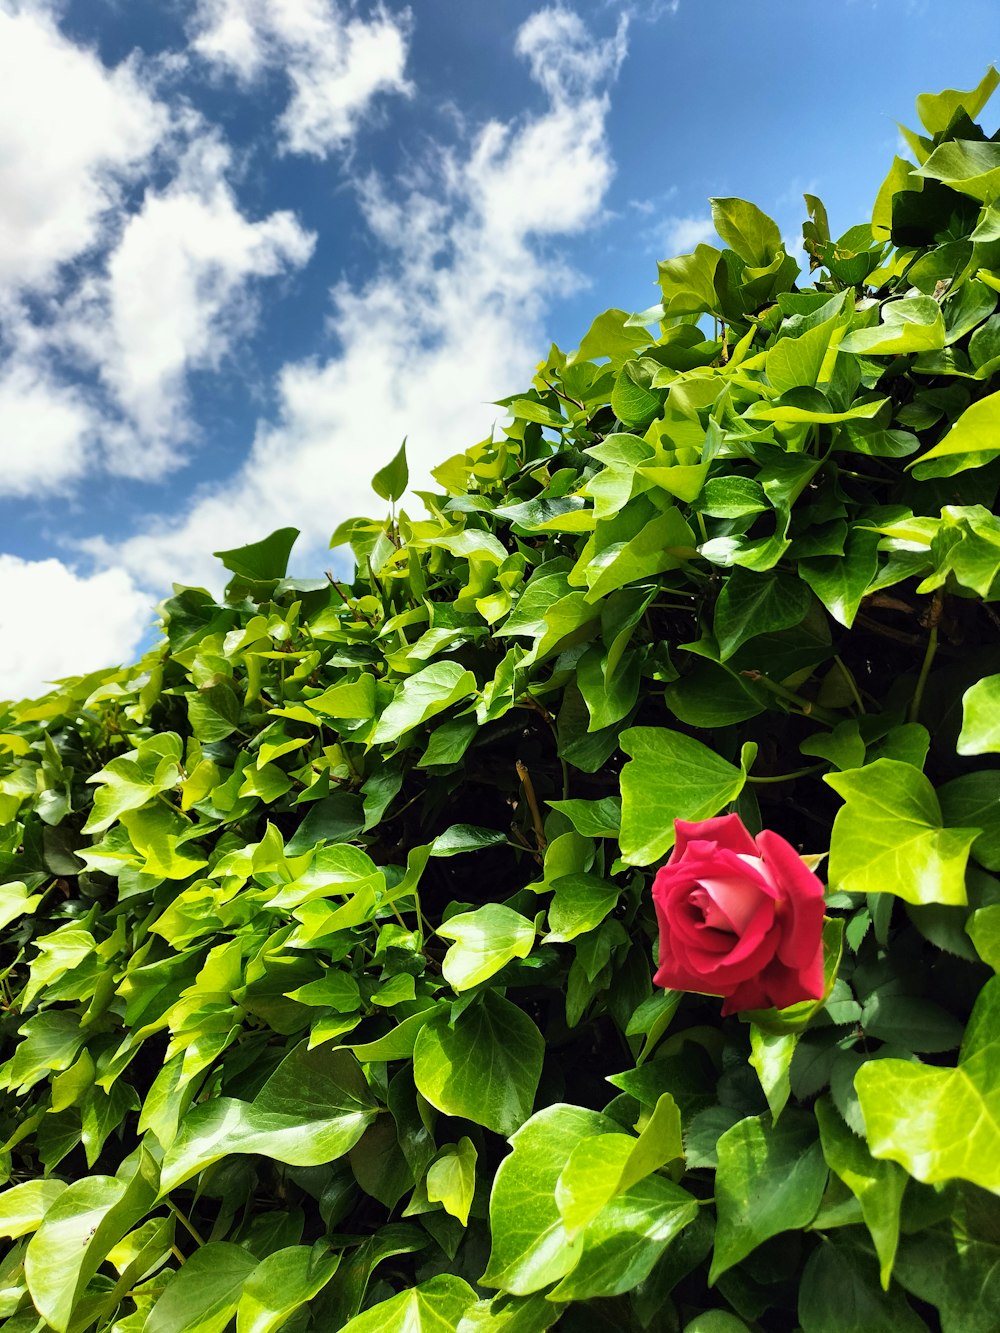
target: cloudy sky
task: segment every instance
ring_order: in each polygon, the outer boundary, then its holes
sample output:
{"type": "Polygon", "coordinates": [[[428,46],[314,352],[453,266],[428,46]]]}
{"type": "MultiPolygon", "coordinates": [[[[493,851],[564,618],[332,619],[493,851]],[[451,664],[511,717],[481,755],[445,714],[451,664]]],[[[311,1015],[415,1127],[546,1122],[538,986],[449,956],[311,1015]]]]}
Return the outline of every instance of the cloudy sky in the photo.
{"type": "Polygon", "coordinates": [[[378,511],[367,483],[407,434],[414,473],[485,436],[502,416],[491,401],[525,386],[551,340],[571,349],[599,310],[614,305],[639,311],[655,301],[655,261],[710,237],[709,195],[751,197],[797,238],[804,190],[822,195],[837,231],[864,219],[919,91],[973,86],[1000,52],[1000,6],[982,0],[458,0],[0,0],[0,698],[41,692],[43,681],[129,659],[153,640],[154,606],[175,581],[220,588],[213,551],[256,540],[283,524],[303,530],[292,561],[296,573],[321,573],[330,532],[348,514],[378,511]]]}

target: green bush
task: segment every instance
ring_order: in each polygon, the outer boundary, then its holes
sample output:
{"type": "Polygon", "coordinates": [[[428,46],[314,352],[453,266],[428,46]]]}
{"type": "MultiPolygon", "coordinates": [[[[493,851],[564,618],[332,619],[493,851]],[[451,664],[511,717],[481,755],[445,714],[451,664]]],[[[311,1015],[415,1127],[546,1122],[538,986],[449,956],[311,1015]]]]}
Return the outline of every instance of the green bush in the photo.
{"type": "Polygon", "coordinates": [[[10,1333],[448,1330],[472,1333],[615,1330],[993,1333],[1000,1325],[1000,981],[1000,519],[1000,202],[1000,147],[973,123],[998,79],[992,70],[977,90],[918,99],[925,134],[906,133],[917,165],[896,159],[867,222],[831,241],[820,201],[807,196],[808,284],[770,219],[743,200],[713,201],[722,251],[706,245],[660,266],[662,304],[637,316],[606,311],[571,356],[554,348],[527,391],[505,401],[514,424],[439,468],[424,519],[396,510],[407,480],[403,451],[374,481],[392,514],[341,525],[358,570],[351,580],[285,578],[294,529],[220,556],[232,576],[224,602],[184,587],[162,606],[165,640],[136,666],[64,682],[42,699],[0,707],[1,1157],[1,1315],[10,1333]],[[675,818],[699,824],[727,813],[737,817],[808,888],[810,866],[827,880],[822,996],[723,1017],[719,997],[653,987],[659,945],[650,883],[675,843],[675,818]]]}

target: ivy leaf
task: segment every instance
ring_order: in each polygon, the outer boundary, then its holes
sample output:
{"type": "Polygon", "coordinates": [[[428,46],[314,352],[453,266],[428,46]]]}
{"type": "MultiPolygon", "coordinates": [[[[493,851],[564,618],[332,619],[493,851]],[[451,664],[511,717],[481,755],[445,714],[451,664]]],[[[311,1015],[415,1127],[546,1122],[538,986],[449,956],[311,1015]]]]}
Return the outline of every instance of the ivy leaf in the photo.
{"type": "Polygon", "coordinates": [[[944,349],[946,339],[946,329],[940,305],[930,296],[917,296],[886,301],[881,308],[881,322],[878,326],[855,329],[847,334],[840,344],[840,352],[863,356],[899,355],[944,349]]]}
{"type": "Polygon", "coordinates": [[[575,873],[558,877],[548,883],[554,892],[548,913],[549,932],[545,937],[545,943],[567,942],[596,928],[612,910],[620,897],[620,890],[608,881],[598,876],[585,873],[575,873]]]}
{"type": "Polygon", "coordinates": [[[461,992],[479,984],[492,976],[514,958],[524,958],[530,953],[535,937],[535,925],[520,914],[501,904],[491,903],[473,911],[450,917],[447,922],[437,928],[437,935],[455,941],[449,948],[442,962],[442,974],[455,991],[461,992]]]}
{"type": "Polygon", "coordinates": [[[799,1034],[795,1032],[767,1032],[751,1022],[751,1051],[750,1062],[756,1071],[767,1101],[775,1125],[790,1096],[789,1070],[798,1040],[799,1034]]]}
{"type": "Polygon", "coordinates": [[[838,622],[848,628],[852,625],[861,603],[878,569],[878,554],[879,534],[856,527],[851,530],[843,556],[822,556],[800,561],[799,568],[800,576],[819,598],[838,622]]]}
{"type": "Polygon", "coordinates": [[[489,1209],[492,1248],[481,1284],[517,1295],[529,1295],[564,1277],[575,1265],[582,1251],[582,1239],[571,1241],[564,1229],[556,1197],[556,1184],[576,1145],[595,1135],[617,1134],[619,1127],[605,1116],[579,1107],[554,1104],[535,1115],[511,1137],[512,1151],[501,1163],[494,1180],[489,1209]]]}
{"type": "Polygon", "coordinates": [[[936,94],[924,93],[916,97],[916,111],[929,135],[936,135],[948,129],[956,115],[962,112],[972,120],[979,114],[1000,82],[1000,73],[991,65],[978,85],[973,89],[966,91],[948,89],[936,94]]]}
{"type": "Polygon", "coordinates": [[[929,1184],[956,1178],[968,1180],[988,1190],[1000,1191],[1000,978],[994,977],[987,982],[974,1005],[956,1069],[938,1069],[891,1058],[867,1063],[859,1068],[854,1078],[872,1156],[898,1162],[915,1178],[929,1184]]]}
{"type": "Polygon", "coordinates": [[[808,1226],[819,1206],[826,1184],[828,1172],[816,1134],[814,1117],[802,1112],[788,1112],[777,1126],[770,1125],[768,1116],[746,1118],[725,1132],[718,1141],[719,1162],[716,1179],[717,1230],[709,1281],[713,1282],[766,1240],[783,1231],[808,1226]]]}
{"type": "Polygon", "coordinates": [[[894,1272],[896,1279],[920,1299],[931,1303],[939,1310],[942,1333],[993,1333],[1000,1324],[1000,1255],[997,1238],[1000,1233],[1000,1203],[995,1196],[970,1186],[958,1186],[949,1192],[950,1212],[925,1230],[903,1237],[894,1272]]]}
{"type": "Polygon", "coordinates": [[[627,865],[647,865],[663,857],[675,843],[674,819],[697,821],[716,815],[722,807],[737,797],[745,783],[745,769],[735,767],[699,741],[665,728],[638,727],[622,732],[619,745],[630,758],[621,773],[622,814],[621,851],[627,865]]]}
{"type": "Polygon", "coordinates": [[[965,869],[970,848],[980,830],[943,828],[939,802],[930,781],[916,768],[894,760],[880,759],[862,768],[823,777],[846,802],[834,820],[830,852],[830,887],[833,891],[894,894],[913,904],[940,903],[963,906],[966,902],[965,869]]]}
{"type": "Polygon", "coordinates": [[[38,1179],[26,1181],[6,1190],[0,1196],[0,1236],[13,1239],[37,1230],[50,1206],[57,1200],[67,1187],[65,1182],[55,1179],[38,1179]]]}
{"type": "Polygon", "coordinates": [[[569,819],[577,833],[583,836],[592,838],[605,837],[617,838],[620,830],[621,814],[621,802],[618,797],[610,796],[595,800],[572,799],[546,802],[550,807],[562,813],[569,819]]]}
{"type": "Polygon", "coordinates": [[[340,1255],[329,1251],[324,1240],[312,1246],[295,1245],[275,1251],[264,1258],[244,1281],[236,1310],[237,1333],[274,1333],[284,1327],[296,1310],[312,1301],[333,1277],[340,1263],[340,1255]]]}
{"type": "Polygon", "coordinates": [[[477,685],[475,674],[451,660],[435,662],[405,679],[397,689],[395,696],[383,711],[369,740],[369,745],[386,745],[398,739],[408,731],[442,712],[452,705],[476,693],[477,685]]]}
{"type": "Polygon", "coordinates": [[[629,318],[627,312],[612,308],[595,317],[572,360],[587,361],[602,357],[608,357],[614,365],[630,358],[638,347],[648,346],[651,340],[648,329],[641,325],[635,326],[625,323],[629,318]]]}
{"type": "Polygon", "coordinates": [[[437,1011],[420,1029],[413,1052],[414,1078],[419,1092],[437,1109],[449,1115],[461,1116],[503,1135],[511,1135],[530,1115],[541,1071],[544,1045],[540,1031],[523,1011],[495,991],[486,991],[450,1022],[446,1009],[437,1011]]]}
{"type": "Polygon", "coordinates": [[[965,692],[962,699],[963,713],[963,725],[957,744],[958,753],[964,755],[1000,752],[1000,675],[992,675],[979,680],[965,692]]]}
{"type": "Polygon", "coordinates": [[[992,203],[1000,193],[1000,145],[988,141],[950,140],[937,146],[921,167],[913,174],[938,181],[964,194],[968,194],[986,204],[992,203]]]}
{"type": "Polygon", "coordinates": [[[154,1202],[157,1192],[155,1163],[144,1146],[126,1160],[116,1177],[93,1176],[74,1181],[51,1203],[40,1226],[28,1243],[24,1261],[26,1282],[37,1311],[57,1333],[68,1333],[83,1293],[114,1245],[144,1217],[154,1202]]]}
{"type": "Polygon", "coordinates": [[[748,265],[760,268],[769,266],[776,252],[783,249],[780,231],[776,223],[753,204],[738,198],[710,198],[713,223],[718,234],[748,265]]]}
{"type": "Polygon", "coordinates": [[[558,1301],[579,1301],[620,1295],[630,1291],[647,1278],[669,1244],[698,1214],[698,1202],[679,1186],[659,1176],[649,1176],[614,1197],[597,1215],[584,1231],[582,1253],[572,1270],[551,1293],[551,1299],[558,1301]]]}
{"type": "Polygon", "coordinates": [[[441,1202],[448,1213],[457,1218],[463,1227],[467,1226],[476,1186],[477,1151],[470,1138],[463,1136],[458,1143],[445,1145],[428,1169],[425,1182],[428,1201],[441,1202]]]}
{"type": "Polygon", "coordinates": [[[289,556],[299,533],[298,529],[287,527],[279,529],[260,541],[229,550],[212,553],[223,563],[224,567],[239,577],[253,581],[277,580],[285,576],[289,556]]]}
{"type": "Polygon", "coordinates": [[[586,1138],[576,1145],[556,1184],[556,1199],[567,1234],[572,1240],[585,1230],[615,1196],[631,1188],[665,1165],[683,1156],[680,1112],[671,1094],[663,1093],[638,1138],[623,1133],[586,1138]]]}
{"type": "Polygon", "coordinates": [[[868,1333],[928,1333],[927,1326],[911,1307],[898,1289],[887,1292],[879,1289],[870,1257],[845,1238],[835,1234],[814,1250],[802,1272],[799,1286],[798,1315],[803,1333],[841,1333],[846,1328],[863,1329],[868,1333]]]}
{"type": "Polygon", "coordinates": [[[195,1251],[169,1281],[153,1307],[143,1327],[146,1333],[202,1333],[226,1327],[238,1306],[244,1283],[257,1266],[254,1256],[241,1246],[228,1242],[208,1242],[195,1251]]]}
{"type": "Polygon", "coordinates": [[[977,467],[989,461],[998,454],[998,433],[1000,429],[1000,392],[996,392],[974,402],[961,414],[944,437],[928,451],[909,465],[918,479],[941,474],[924,468],[924,463],[952,456],[964,466],[977,467]]]}
{"type": "Polygon", "coordinates": [[[340,1333],[445,1333],[458,1327],[462,1317],[479,1301],[475,1292],[462,1278],[447,1274],[441,1274],[375,1305],[342,1326],[340,1333]]]}
{"type": "Polygon", "coordinates": [[[788,629],[799,624],[808,612],[811,600],[808,588],[799,579],[778,573],[756,574],[737,568],[727,579],[717,600],[714,615],[714,630],[719,649],[720,661],[727,661],[743,644],[759,635],[788,629]]]}
{"type": "Polygon", "coordinates": [[[907,1178],[905,1172],[895,1162],[874,1160],[864,1142],[849,1129],[826,1096],[817,1101],[815,1108],[824,1156],[830,1168],[859,1201],[864,1219],[879,1258],[882,1289],[888,1289],[899,1238],[901,1205],[907,1178]]]}
{"type": "Polygon", "coordinates": [[[394,503],[402,497],[408,484],[409,476],[406,454],[406,442],[405,438],[398,451],[386,466],[379,470],[372,479],[372,486],[377,495],[384,500],[394,503]]]}
{"type": "Polygon", "coordinates": [[[360,1138],[377,1113],[375,1103],[355,1058],[347,1051],[322,1047],[309,1051],[303,1044],[288,1054],[251,1103],[219,1096],[196,1106],[184,1117],[177,1136],[164,1157],[161,1174],[161,1190],[167,1193],[213,1163],[228,1155],[257,1153],[291,1165],[314,1166],[342,1157],[360,1138]]]}

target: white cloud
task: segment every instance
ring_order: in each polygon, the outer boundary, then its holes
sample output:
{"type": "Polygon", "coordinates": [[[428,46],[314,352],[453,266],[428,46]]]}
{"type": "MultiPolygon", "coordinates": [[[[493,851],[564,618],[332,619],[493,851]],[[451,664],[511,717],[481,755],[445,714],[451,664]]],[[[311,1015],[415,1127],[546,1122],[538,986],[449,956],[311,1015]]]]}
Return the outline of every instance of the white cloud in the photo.
{"type": "Polygon", "coordinates": [[[360,289],[342,285],[333,294],[332,326],[341,347],[337,357],[286,365],[278,382],[280,409],[276,422],[260,424],[250,457],[238,475],[197,500],[180,522],[164,521],[119,544],[89,544],[92,553],[128,568],[135,577],[161,587],[173,580],[220,583],[209,552],[253,540],[286,523],[304,529],[299,561],[319,560],[328,535],[345,516],[380,508],[368,481],[408,434],[413,485],[425,485],[429,468],[488,433],[502,412],[488,403],[524,381],[545,344],[540,321],[548,302],[570,275],[551,251],[551,238],[592,225],[600,219],[603,196],[614,170],[604,132],[608,103],[605,87],[623,58],[624,29],[602,42],[558,6],[531,17],[518,34],[518,45],[550,97],[547,110],[512,123],[489,122],[464,152],[443,153],[418,187],[400,195],[375,176],[365,180],[360,197],[368,222],[389,252],[377,274],[360,289]]]}
{"type": "Polygon", "coordinates": [[[40,0],[0,0],[0,347],[17,350],[0,383],[0,494],[64,489],[95,469],[152,479],[181,462],[193,431],[185,410],[188,372],[217,369],[254,322],[258,282],[307,263],[315,240],[287,210],[252,221],[241,211],[231,185],[231,154],[217,132],[182,100],[161,101],[135,60],[109,70],[95,54],[68,41],[40,0]],[[85,403],[77,386],[81,364],[97,377],[85,403]],[[136,187],[155,172],[169,180],[140,194],[136,187]]]}
{"type": "Polygon", "coordinates": [[[138,211],[128,220],[100,278],[91,279],[63,319],[62,336],[91,357],[130,428],[105,434],[106,462],[115,472],[153,478],[181,461],[178,447],[192,432],[185,414],[185,377],[191,369],[216,369],[237,340],[255,321],[251,282],[307,263],[315,241],[286,210],[252,223],[241,212],[223,175],[229,159],[225,149],[209,140],[163,192],[148,191],[138,211]]]}
{"type": "Polygon", "coordinates": [[[139,590],[128,573],[121,569],[108,569],[90,576],[80,575],[57,559],[31,561],[0,553],[0,661],[4,662],[0,693],[11,698],[34,696],[46,690],[46,681],[87,672],[132,659],[155,610],[149,595],[139,590]]]}
{"type": "Polygon", "coordinates": [[[96,423],[95,414],[76,390],[53,381],[40,367],[23,359],[13,361],[0,371],[0,495],[29,496],[41,491],[59,490],[84,472],[90,460],[96,423]]]}
{"type": "Polygon", "coordinates": [[[663,251],[663,258],[672,258],[678,255],[692,253],[699,244],[717,242],[718,239],[711,216],[676,216],[667,219],[663,226],[656,231],[657,240],[663,251]]]}
{"type": "Polygon", "coordinates": [[[43,10],[10,0],[0,0],[0,157],[5,185],[0,193],[0,292],[51,285],[60,266],[80,255],[99,239],[103,218],[120,202],[120,181],[133,177],[143,166],[167,129],[166,110],[145,91],[130,63],[109,71],[93,53],[69,42],[43,10]]]}
{"type": "Polygon", "coordinates": [[[408,94],[412,89],[405,76],[410,19],[408,10],[394,15],[380,5],[369,20],[344,13],[335,0],[198,0],[192,46],[204,59],[248,84],[272,67],[283,71],[291,85],[291,97],[277,124],[285,150],[324,158],[349,140],[379,94],[408,94]]]}
{"type": "Polygon", "coordinates": [[[615,77],[627,50],[628,16],[622,16],[613,39],[595,43],[580,16],[560,4],[536,12],[526,20],[517,34],[516,52],[528,60],[533,77],[555,102],[589,97],[610,79],[615,77]]]}

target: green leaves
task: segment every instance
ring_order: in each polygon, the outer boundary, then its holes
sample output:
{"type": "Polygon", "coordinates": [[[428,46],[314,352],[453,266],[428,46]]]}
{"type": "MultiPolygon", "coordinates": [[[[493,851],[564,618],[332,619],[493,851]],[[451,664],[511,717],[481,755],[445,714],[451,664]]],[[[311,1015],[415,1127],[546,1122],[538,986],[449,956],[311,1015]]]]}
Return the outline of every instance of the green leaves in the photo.
{"type": "Polygon", "coordinates": [[[298,529],[288,527],[279,529],[260,541],[229,550],[213,552],[226,568],[239,577],[252,582],[282,579],[286,572],[288,559],[295,541],[300,533],[298,529]]]}
{"type": "Polygon", "coordinates": [[[458,993],[477,985],[491,977],[514,958],[524,958],[531,950],[535,936],[534,925],[518,913],[499,904],[489,904],[477,910],[451,917],[437,932],[441,937],[454,941],[442,962],[442,975],[458,993]]]}
{"type": "Polygon", "coordinates": [[[965,869],[970,848],[978,835],[978,829],[943,828],[939,802],[928,779],[911,765],[883,758],[863,768],[825,776],[825,781],[846,800],[833,825],[830,853],[830,887],[844,892],[891,893],[911,903],[942,903],[960,906],[966,902],[965,869]]]}
{"type": "Polygon", "coordinates": [[[483,1284],[522,1296],[542,1289],[565,1276],[577,1262],[582,1251],[582,1239],[571,1241],[565,1232],[555,1192],[558,1180],[575,1147],[592,1136],[615,1132],[617,1127],[603,1116],[578,1107],[555,1105],[538,1113],[512,1136],[512,1153],[502,1161],[496,1175],[490,1201],[490,1219],[493,1241],[489,1261],[482,1278],[483,1284]]]}
{"type": "Polygon", "coordinates": [[[386,466],[378,471],[372,479],[372,488],[379,497],[394,503],[401,498],[407,487],[409,476],[406,454],[406,443],[405,438],[398,451],[386,466]]]}
{"type": "Polygon", "coordinates": [[[765,267],[771,263],[775,252],[783,248],[780,232],[776,224],[752,203],[736,198],[714,198],[710,200],[713,223],[718,234],[746,263],[755,267],[765,267]]]}
{"type": "Polygon", "coordinates": [[[343,1325],[343,1333],[441,1333],[458,1328],[463,1315],[478,1301],[474,1290],[461,1278],[444,1274],[433,1278],[409,1291],[405,1291],[373,1307],[343,1325]]]}
{"type": "Polygon", "coordinates": [[[918,478],[941,475],[947,476],[966,467],[982,466],[1000,453],[1000,447],[997,443],[997,433],[1000,428],[1000,391],[978,400],[967,408],[938,443],[910,465],[918,478]],[[946,459],[950,462],[939,470],[937,464],[933,469],[925,466],[933,460],[946,459]]]}
{"type": "Polygon", "coordinates": [[[483,1283],[517,1295],[527,1295],[563,1278],[550,1296],[554,1301],[610,1296],[629,1290],[645,1278],[669,1242],[697,1215],[697,1204],[683,1189],[648,1172],[678,1147],[676,1128],[658,1124],[645,1144],[617,1132],[613,1121],[576,1107],[556,1105],[538,1114],[512,1138],[513,1151],[498,1170],[490,1205],[493,1246],[483,1283]]]}
{"type": "Polygon", "coordinates": [[[144,1327],[151,1333],[182,1333],[182,1329],[200,1333],[225,1328],[239,1305],[244,1283],[257,1266],[252,1255],[240,1246],[224,1242],[213,1242],[200,1248],[173,1278],[150,1312],[144,1327]]]}
{"type": "Polygon", "coordinates": [[[728,578],[716,603],[714,627],[721,661],[728,661],[743,643],[761,634],[777,632],[797,625],[807,613],[811,600],[808,587],[795,578],[777,573],[758,575],[737,568],[728,578]]]}
{"type": "Polygon", "coordinates": [[[816,1113],[825,1160],[835,1174],[858,1200],[867,1227],[879,1258],[882,1290],[887,1290],[899,1239],[901,1205],[907,1176],[893,1161],[875,1161],[862,1140],[852,1133],[828,1100],[824,1098],[816,1103],[816,1113]]]}
{"type": "Polygon", "coordinates": [[[126,1161],[116,1177],[96,1176],[76,1181],[61,1192],[46,1210],[44,1220],[29,1242],[24,1260],[26,1284],[37,1309],[56,1333],[69,1333],[78,1300],[114,1245],[145,1215],[157,1194],[155,1167],[146,1149],[140,1149],[126,1161]]]}
{"type": "Polygon", "coordinates": [[[496,992],[486,991],[450,1019],[446,1010],[437,1012],[420,1030],[414,1050],[414,1078],[418,1089],[430,1104],[446,1114],[460,1116],[509,1137],[530,1115],[542,1066],[543,1040],[535,1024],[519,1009],[496,992]]]}
{"type": "Polygon", "coordinates": [[[674,819],[700,820],[714,815],[743,789],[746,770],[732,766],[700,742],[682,734],[660,728],[634,728],[621,734],[620,745],[631,760],[621,774],[622,810],[621,849],[627,864],[647,865],[663,856],[674,845],[674,819]]]}
{"type": "Polygon", "coordinates": [[[355,1058],[347,1052],[321,1047],[311,1051],[300,1045],[284,1059],[251,1103],[219,1096],[194,1108],[183,1120],[178,1134],[164,1158],[161,1174],[161,1189],[168,1192],[226,1155],[257,1153],[294,1166],[315,1166],[343,1156],[359,1139],[374,1118],[377,1108],[355,1058]]]}
{"type": "Polygon", "coordinates": [[[370,738],[370,744],[386,745],[397,740],[407,732],[476,692],[477,686],[474,674],[453,661],[440,661],[404,679],[394,697],[382,713],[370,738]]]}
{"type": "Polygon", "coordinates": [[[972,755],[1000,751],[1000,674],[982,678],[968,689],[962,698],[963,722],[956,748],[961,755],[972,755]]]}
{"type": "Polygon", "coordinates": [[[856,328],[845,336],[840,345],[840,352],[864,356],[902,355],[937,350],[944,347],[946,334],[944,320],[939,304],[931,297],[919,296],[889,301],[883,305],[880,312],[882,321],[877,327],[856,328]]]}
{"type": "Polygon", "coordinates": [[[817,1211],[826,1184],[827,1168],[811,1116],[786,1113],[778,1125],[770,1126],[768,1117],[747,1117],[721,1135],[718,1145],[719,1164],[716,1183],[717,1230],[709,1282],[713,1282],[771,1236],[790,1229],[806,1227],[817,1211]]]}
{"type": "MultiPolygon", "coordinates": [[[[800,1324],[804,1333],[924,1327],[908,1295],[937,1308],[943,1333],[991,1333],[1000,1323],[996,1012],[1000,964],[1000,716],[999,319],[997,145],[970,123],[998,76],[919,101],[929,137],[903,132],[919,166],[896,159],[867,222],[833,239],[821,201],[807,196],[810,277],[798,277],[775,223],[742,199],[713,202],[720,243],[660,264],[661,304],[636,315],[605,311],[570,357],[554,346],[532,382],[502,401],[507,423],[437,468],[417,518],[397,508],[409,481],[404,448],[374,478],[389,515],[346,520],[332,539],[355,564],[323,579],[285,578],[294,528],[221,554],[232,576],[223,600],[182,587],[162,607],[164,639],[137,664],[65,680],[40,700],[0,705],[0,978],[4,1035],[0,1217],[0,1321],[77,1332],[429,1329],[436,1333],[542,1333],[549,1327],[736,1329],[800,1324]],[[784,927],[777,965],[799,970],[794,856],[828,876],[823,999],[721,1021],[718,1004],[651,985],[661,942],[650,886],[682,820],[726,815],[790,846],[788,866],[767,856],[784,927]]],[[[723,853],[699,870],[687,948],[746,950],[748,976],[771,948],[723,853]]]]}
{"type": "Polygon", "coordinates": [[[854,1077],[872,1156],[898,1162],[919,1181],[934,1183],[959,1177],[989,1190],[1000,1191],[1000,1038],[997,1025],[1000,1020],[1000,980],[992,978],[981,991],[972,1013],[956,1069],[930,1068],[900,1060],[884,1060],[862,1066],[854,1077]]]}

